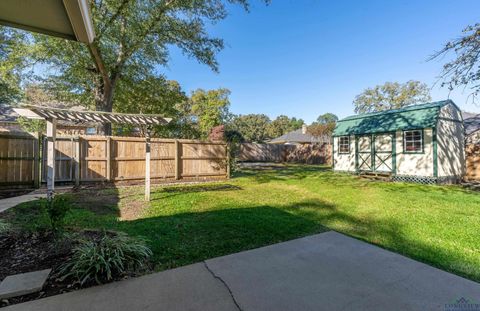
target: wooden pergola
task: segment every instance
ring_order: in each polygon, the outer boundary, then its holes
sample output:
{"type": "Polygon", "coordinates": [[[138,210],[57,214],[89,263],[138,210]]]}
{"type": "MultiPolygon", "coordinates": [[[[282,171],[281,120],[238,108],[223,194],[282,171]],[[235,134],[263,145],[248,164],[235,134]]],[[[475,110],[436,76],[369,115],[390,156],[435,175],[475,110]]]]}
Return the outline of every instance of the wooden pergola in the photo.
{"type": "Polygon", "coordinates": [[[145,164],[145,200],[150,201],[150,139],[149,126],[158,125],[167,125],[171,120],[171,118],[166,118],[160,115],[153,115],[113,113],[94,111],[74,111],[70,110],[36,106],[26,106],[22,108],[13,108],[19,115],[31,119],[47,120],[47,196],[50,200],[54,195],[55,173],[55,151],[56,129],[57,121],[67,121],[81,124],[86,122],[128,124],[145,128],[145,141],[146,145],[145,164]]]}

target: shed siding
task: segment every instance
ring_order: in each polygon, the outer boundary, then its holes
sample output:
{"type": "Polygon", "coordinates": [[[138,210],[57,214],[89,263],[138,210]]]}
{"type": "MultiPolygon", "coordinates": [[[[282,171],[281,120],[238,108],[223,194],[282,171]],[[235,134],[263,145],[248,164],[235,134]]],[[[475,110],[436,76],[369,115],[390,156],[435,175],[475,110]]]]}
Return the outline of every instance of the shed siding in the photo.
{"type": "Polygon", "coordinates": [[[334,137],[333,152],[334,166],[334,170],[339,171],[344,171],[355,172],[355,136],[351,135],[350,138],[350,153],[346,154],[342,154],[338,152],[338,143],[339,137],[334,137]]]}
{"type": "Polygon", "coordinates": [[[404,153],[403,138],[403,131],[396,131],[396,174],[400,175],[434,177],[433,160],[433,130],[429,128],[424,130],[423,136],[424,142],[424,153],[412,154],[404,153]]]}
{"type": "Polygon", "coordinates": [[[440,112],[440,118],[437,126],[438,174],[439,177],[462,177],[465,173],[465,157],[464,134],[464,129],[463,125],[460,121],[462,120],[460,112],[456,107],[451,104],[443,107],[440,112]],[[451,120],[453,120],[459,121],[457,122],[451,120]]]}

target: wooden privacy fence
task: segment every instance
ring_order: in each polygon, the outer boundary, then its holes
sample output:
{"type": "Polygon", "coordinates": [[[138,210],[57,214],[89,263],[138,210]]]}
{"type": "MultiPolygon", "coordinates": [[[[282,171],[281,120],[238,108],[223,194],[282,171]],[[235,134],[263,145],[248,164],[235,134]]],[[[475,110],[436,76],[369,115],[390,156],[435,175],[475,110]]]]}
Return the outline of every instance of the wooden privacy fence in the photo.
{"type": "MultiPolygon", "coordinates": [[[[55,161],[56,165],[55,180],[60,181],[90,182],[101,181],[118,181],[141,180],[145,178],[145,151],[146,146],[144,138],[125,137],[83,136],[78,138],[72,138],[56,137],[56,154],[55,161]]],[[[151,179],[159,181],[206,178],[227,178],[229,174],[227,145],[222,142],[208,142],[189,140],[157,139],[152,138],[151,143],[151,159],[150,165],[151,179]]],[[[43,180],[46,180],[46,170],[43,170],[43,180]]],[[[45,152],[45,147],[43,159],[46,159],[45,152]]]]}
{"type": "Polygon", "coordinates": [[[465,179],[470,180],[480,180],[480,144],[470,144],[466,146],[466,172],[465,179]]]}
{"type": "Polygon", "coordinates": [[[38,171],[39,173],[39,146],[37,137],[29,135],[18,135],[2,134],[0,137],[0,186],[18,186],[22,185],[33,186],[38,185],[39,179],[38,171]]]}
{"type": "MultiPolygon", "coordinates": [[[[55,144],[56,151],[55,158],[55,179],[59,182],[73,182],[77,184],[81,182],[110,181],[115,182],[120,181],[141,180],[145,178],[145,138],[92,136],[82,136],[80,137],[57,137],[55,144]]],[[[190,140],[158,139],[152,138],[151,143],[151,156],[150,169],[152,181],[186,180],[190,179],[225,178],[229,177],[228,152],[226,144],[222,142],[207,142],[190,140]]],[[[40,148],[39,140],[35,136],[6,134],[0,136],[0,186],[4,187],[21,186],[38,186],[40,179],[45,183],[47,173],[46,166],[46,148],[40,148]]],[[[46,146],[46,139],[43,140],[42,146],[46,146]]]]}
{"type": "Polygon", "coordinates": [[[291,145],[270,144],[242,143],[240,146],[239,152],[237,157],[239,161],[256,162],[281,162],[285,161],[287,149],[295,147],[291,145]]]}
{"type": "Polygon", "coordinates": [[[332,149],[330,144],[320,144],[292,145],[270,144],[242,143],[240,147],[237,160],[247,162],[288,162],[314,164],[331,164],[331,159],[332,149]]]}

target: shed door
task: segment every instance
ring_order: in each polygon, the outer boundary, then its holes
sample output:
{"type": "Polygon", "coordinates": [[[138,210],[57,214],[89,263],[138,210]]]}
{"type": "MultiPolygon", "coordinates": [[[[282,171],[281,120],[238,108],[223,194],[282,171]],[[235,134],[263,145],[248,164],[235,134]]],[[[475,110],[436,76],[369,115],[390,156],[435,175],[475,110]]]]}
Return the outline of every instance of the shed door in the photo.
{"type": "Polygon", "coordinates": [[[374,137],[375,142],[374,147],[374,164],[373,164],[375,172],[392,172],[393,164],[393,135],[390,133],[386,134],[376,134],[374,137]]]}
{"type": "Polygon", "coordinates": [[[359,136],[357,142],[357,152],[358,156],[357,161],[357,170],[360,171],[372,171],[372,137],[373,136],[370,135],[366,136],[359,136]]]}

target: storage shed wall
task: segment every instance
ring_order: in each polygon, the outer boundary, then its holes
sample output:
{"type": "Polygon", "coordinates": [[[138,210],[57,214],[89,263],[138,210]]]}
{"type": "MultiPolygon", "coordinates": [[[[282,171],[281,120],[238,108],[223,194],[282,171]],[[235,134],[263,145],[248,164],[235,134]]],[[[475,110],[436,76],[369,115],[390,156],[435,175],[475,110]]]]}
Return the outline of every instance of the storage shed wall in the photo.
{"type": "Polygon", "coordinates": [[[338,141],[339,137],[334,137],[333,145],[333,149],[332,154],[333,152],[334,166],[334,170],[339,171],[344,171],[355,172],[355,136],[351,135],[350,138],[350,153],[346,154],[339,153],[338,148],[338,141]]]}
{"type": "Polygon", "coordinates": [[[424,150],[420,153],[405,153],[404,150],[403,131],[396,131],[396,175],[418,176],[429,177],[434,177],[433,152],[433,128],[428,128],[423,130],[424,150]]]}
{"type": "Polygon", "coordinates": [[[450,104],[441,108],[440,115],[437,126],[437,145],[438,177],[455,177],[459,178],[465,175],[465,160],[464,129],[460,112],[454,105],[450,104]]]}

